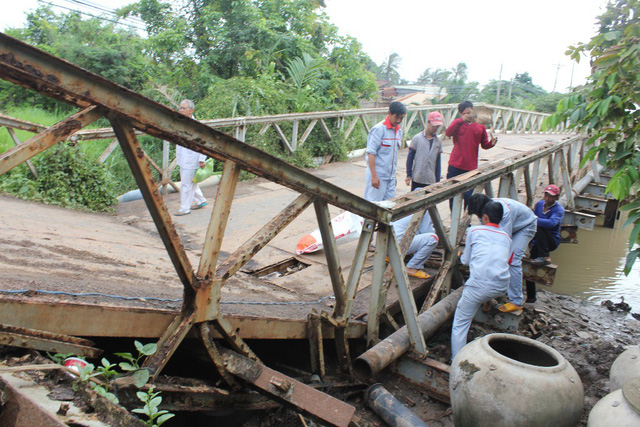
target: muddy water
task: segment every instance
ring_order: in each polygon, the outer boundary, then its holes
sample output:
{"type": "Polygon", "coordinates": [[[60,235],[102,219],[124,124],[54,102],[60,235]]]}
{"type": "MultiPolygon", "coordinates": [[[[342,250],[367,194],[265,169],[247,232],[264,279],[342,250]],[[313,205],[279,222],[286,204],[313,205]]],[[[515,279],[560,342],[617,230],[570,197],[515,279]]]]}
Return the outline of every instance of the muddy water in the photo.
{"type": "Polygon", "coordinates": [[[636,261],[629,276],[624,276],[624,268],[628,245],[628,239],[631,227],[622,228],[627,216],[622,216],[616,223],[615,229],[606,228],[598,225],[591,231],[579,229],[578,234],[579,244],[561,244],[559,248],[551,254],[552,260],[558,267],[554,286],[550,288],[541,287],[553,292],[590,300],[598,303],[608,299],[614,302],[619,302],[621,297],[632,307],[632,312],[640,313],[640,261],[636,261]]]}

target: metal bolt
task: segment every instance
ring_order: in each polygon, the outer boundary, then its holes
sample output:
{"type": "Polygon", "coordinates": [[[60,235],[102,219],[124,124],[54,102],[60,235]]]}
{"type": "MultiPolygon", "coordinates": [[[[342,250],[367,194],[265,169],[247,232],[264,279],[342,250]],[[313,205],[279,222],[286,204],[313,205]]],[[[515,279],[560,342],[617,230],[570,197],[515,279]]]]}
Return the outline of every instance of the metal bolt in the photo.
{"type": "Polygon", "coordinates": [[[570,378],[570,380],[572,383],[576,383],[575,382],[573,378],[570,378]]]}
{"type": "Polygon", "coordinates": [[[489,367],[489,369],[492,371],[494,371],[498,368],[493,364],[492,363],[489,367]]]}
{"type": "Polygon", "coordinates": [[[612,404],[613,407],[617,407],[621,404],[617,401],[614,401],[612,404]]]}
{"type": "Polygon", "coordinates": [[[274,376],[270,379],[270,383],[275,387],[285,393],[289,391],[291,387],[291,383],[288,380],[280,378],[274,376]]]}

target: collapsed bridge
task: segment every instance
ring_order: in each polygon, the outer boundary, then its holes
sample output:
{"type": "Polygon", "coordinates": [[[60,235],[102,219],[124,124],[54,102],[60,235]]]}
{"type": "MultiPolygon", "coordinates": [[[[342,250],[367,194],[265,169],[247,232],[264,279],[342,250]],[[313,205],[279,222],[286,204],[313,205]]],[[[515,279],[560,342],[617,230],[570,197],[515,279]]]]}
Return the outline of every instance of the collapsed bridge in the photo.
{"type": "MultiPolygon", "coordinates": [[[[498,108],[493,127],[514,142],[509,151],[473,172],[395,198],[393,208],[383,208],[360,198],[357,184],[336,183],[335,179],[304,171],[243,142],[247,126],[258,125],[263,133],[271,126],[291,152],[316,128],[331,139],[333,130],[327,124],[328,118],[338,118],[341,127],[347,122],[347,138],[358,122],[368,129],[385,110],[379,109],[313,113],[255,118],[236,118],[198,122],[142,96],[9,37],[0,34],[0,78],[78,107],[80,111],[48,129],[34,128],[39,134],[0,155],[0,175],[63,140],[115,137],[135,177],[164,250],[144,246],[149,236],[113,222],[90,234],[127,249],[129,260],[122,260],[120,267],[96,256],[92,272],[74,278],[78,294],[94,294],[92,303],[74,297],[68,286],[56,295],[56,277],[37,277],[38,262],[24,267],[9,262],[2,279],[8,283],[10,275],[23,277],[13,288],[36,281],[52,291],[26,295],[20,292],[0,296],[0,323],[6,325],[5,334],[19,334],[31,348],[96,356],[100,351],[75,337],[158,338],[158,351],[143,363],[156,381],[187,336],[201,341],[220,380],[232,391],[240,384],[248,384],[273,399],[331,425],[348,425],[355,408],[264,365],[248,340],[307,340],[311,372],[325,376],[325,346],[332,341],[340,374],[353,379],[353,351],[379,342],[381,322],[395,330],[401,317],[408,345],[420,359],[428,355],[428,343],[420,317],[452,291],[452,281],[459,267],[457,255],[469,219],[462,210],[462,193],[469,190],[483,191],[492,196],[519,198],[531,206],[542,183],[551,182],[564,185],[571,226],[593,227],[593,215],[578,212],[583,201],[570,188],[586,171],[578,167],[585,154],[583,135],[563,136],[561,128],[544,135],[540,130],[543,114],[498,108]],[[172,218],[160,188],[171,184],[169,161],[160,168],[151,163],[137,139],[140,132],[178,144],[224,162],[224,169],[201,247],[184,239],[172,218]],[[424,214],[430,215],[442,245],[440,260],[432,266],[434,278],[422,281],[407,278],[403,256],[424,214]],[[293,227],[293,236],[318,224],[325,243],[324,259],[284,254],[292,241],[281,236],[293,227]],[[338,246],[333,238],[330,219],[336,207],[366,218],[359,240],[348,246],[338,246]],[[100,285],[109,281],[134,284],[162,297],[155,301],[139,289],[118,305],[102,298],[100,285]],[[250,190],[238,183],[241,169],[261,177],[253,197],[245,197],[250,190]],[[401,241],[396,240],[390,221],[416,214],[401,241]],[[292,267],[301,271],[269,283],[259,277],[292,267]],[[112,130],[81,130],[101,117],[109,119],[112,130]],[[265,211],[278,207],[255,231],[251,228],[266,215],[257,215],[264,202],[265,211]],[[453,197],[453,206],[448,226],[442,205],[453,197]],[[292,135],[286,136],[280,124],[292,122],[292,135]],[[165,277],[139,272],[156,267],[165,277]],[[235,138],[211,127],[232,128],[235,138]],[[297,134],[300,123],[309,123],[301,138],[297,134]],[[376,251],[372,256],[367,251],[375,235],[376,251]],[[273,202],[269,207],[259,196],[269,195],[273,202]],[[161,170],[161,178],[156,181],[151,170],[161,170]],[[164,261],[149,260],[163,251],[164,261]]],[[[44,247],[53,254],[57,247],[29,229],[48,220],[46,212],[30,207],[30,213],[19,219],[22,248],[44,247]]],[[[455,106],[410,107],[406,128],[417,119],[424,122],[423,111],[440,109],[448,122],[455,113],[455,106]]],[[[26,205],[3,197],[1,211],[9,218],[26,205]]],[[[548,284],[552,279],[554,268],[534,268],[530,276],[548,284]]],[[[60,250],[55,255],[73,269],[73,252],[60,250]]],[[[62,229],[74,229],[79,222],[70,213],[62,229]]],[[[29,126],[5,117],[1,123],[8,127],[29,126]]],[[[80,239],[83,230],[73,231],[80,239]]]]}

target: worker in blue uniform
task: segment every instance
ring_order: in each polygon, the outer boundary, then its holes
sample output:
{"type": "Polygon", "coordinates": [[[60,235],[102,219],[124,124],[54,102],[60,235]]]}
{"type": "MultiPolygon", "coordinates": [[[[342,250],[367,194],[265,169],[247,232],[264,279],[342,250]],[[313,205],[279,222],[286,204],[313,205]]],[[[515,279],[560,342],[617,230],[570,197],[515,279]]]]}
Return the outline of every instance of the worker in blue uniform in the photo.
{"type": "Polygon", "coordinates": [[[465,283],[464,288],[456,309],[453,322],[451,339],[452,355],[452,360],[467,342],[467,336],[472,321],[477,311],[481,305],[504,294],[509,285],[509,265],[512,252],[510,236],[498,226],[503,216],[503,204],[491,201],[484,205],[481,217],[483,225],[473,226],[468,229],[465,244],[465,248],[460,260],[464,265],[469,265],[470,273],[469,279],[465,283]]]}
{"type": "Polygon", "coordinates": [[[499,307],[501,312],[516,312],[522,310],[524,297],[523,292],[523,283],[522,260],[530,242],[537,232],[537,217],[529,207],[522,203],[509,198],[490,198],[483,194],[475,194],[469,199],[468,212],[480,216],[485,205],[492,200],[500,203],[503,207],[503,218],[498,225],[513,239],[511,248],[513,256],[509,270],[510,274],[510,281],[507,293],[510,302],[499,307]]]}

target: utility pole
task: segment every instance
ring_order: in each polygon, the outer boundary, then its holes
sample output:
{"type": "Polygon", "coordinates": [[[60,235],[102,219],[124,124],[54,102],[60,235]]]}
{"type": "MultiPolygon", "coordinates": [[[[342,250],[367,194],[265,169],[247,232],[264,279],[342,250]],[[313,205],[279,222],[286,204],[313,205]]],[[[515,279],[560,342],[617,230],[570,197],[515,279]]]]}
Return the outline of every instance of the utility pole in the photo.
{"type": "Polygon", "coordinates": [[[552,92],[553,93],[557,92],[556,91],[556,89],[558,74],[559,70],[563,65],[559,64],[553,64],[556,65],[556,73],[554,82],[554,86],[552,92]]]}
{"type": "Polygon", "coordinates": [[[501,64],[499,77],[498,82],[497,92],[496,99],[496,104],[499,104],[500,95],[501,83],[501,79],[503,67],[503,64],[501,64]]]}
{"type": "Polygon", "coordinates": [[[570,80],[570,84],[569,88],[571,92],[573,88],[572,84],[574,72],[575,62],[572,62],[571,76],[570,80]]]}
{"type": "Polygon", "coordinates": [[[509,88],[508,97],[509,102],[511,99],[513,84],[513,78],[511,78],[509,88]]]}

